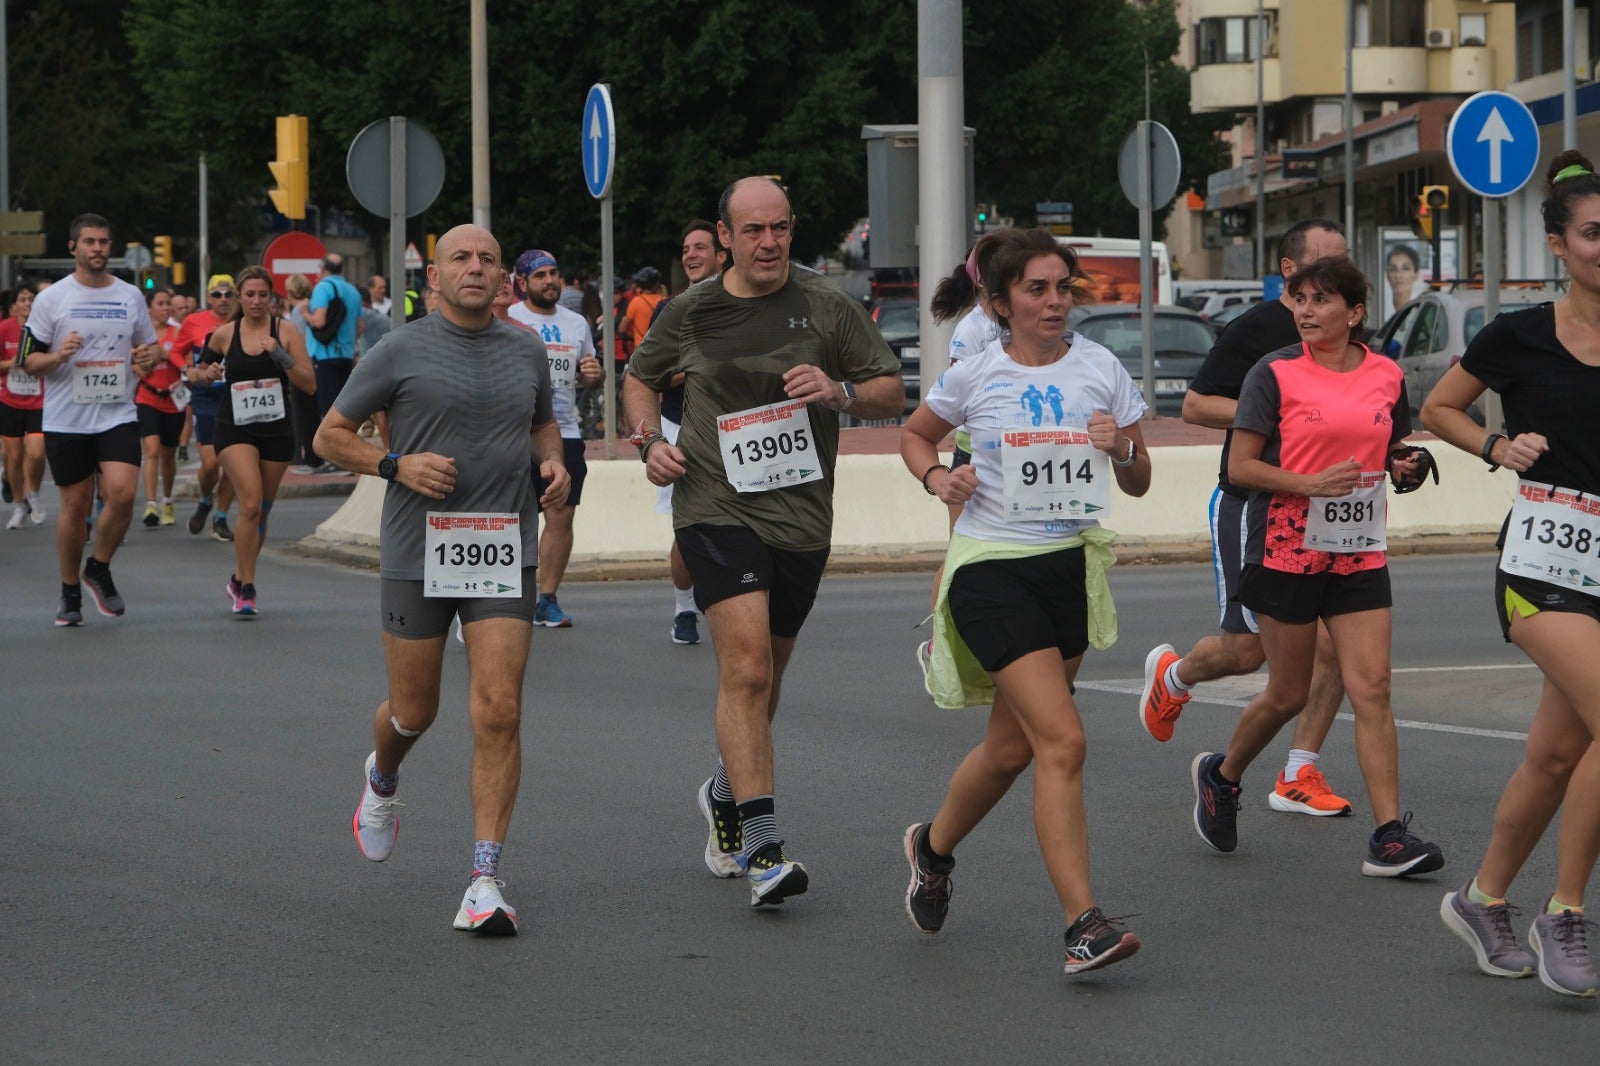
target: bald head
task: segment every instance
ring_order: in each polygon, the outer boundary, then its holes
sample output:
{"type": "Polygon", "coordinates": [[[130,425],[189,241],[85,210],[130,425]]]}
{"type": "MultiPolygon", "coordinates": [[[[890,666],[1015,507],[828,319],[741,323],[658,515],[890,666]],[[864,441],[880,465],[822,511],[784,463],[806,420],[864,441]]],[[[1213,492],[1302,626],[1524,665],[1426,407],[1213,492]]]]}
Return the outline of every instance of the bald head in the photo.
{"type": "Polygon", "coordinates": [[[430,287],[438,292],[440,312],[453,322],[466,328],[477,329],[491,324],[493,300],[500,292],[506,277],[499,244],[489,231],[481,226],[464,224],[447,231],[436,243],[435,258],[428,271],[430,287]]]}
{"type": "Polygon", "coordinates": [[[756,175],[733,182],[725,189],[719,204],[718,236],[733,258],[733,267],[724,277],[724,285],[731,294],[741,297],[755,297],[775,292],[787,283],[794,217],[786,192],[771,178],[756,175]]]}

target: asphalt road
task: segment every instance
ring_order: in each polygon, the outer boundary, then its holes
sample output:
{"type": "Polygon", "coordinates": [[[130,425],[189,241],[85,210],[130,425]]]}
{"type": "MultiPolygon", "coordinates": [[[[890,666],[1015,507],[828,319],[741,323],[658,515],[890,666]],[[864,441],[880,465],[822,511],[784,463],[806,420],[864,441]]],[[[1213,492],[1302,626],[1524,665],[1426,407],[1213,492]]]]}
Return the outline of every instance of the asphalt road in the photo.
{"type": "MultiPolygon", "coordinates": [[[[1202,691],[1165,746],[1140,731],[1134,709],[1144,653],[1162,639],[1182,644],[1212,628],[1208,570],[1196,566],[1115,570],[1122,640],[1085,662],[1079,696],[1090,736],[1088,786],[1096,895],[1141,934],[1145,949],[1129,962],[1071,980],[1060,973],[1063,922],[1032,840],[1028,778],[960,850],[951,920],[936,938],[917,934],[902,914],[904,825],[930,816],[957,761],[982,732],[982,712],[939,712],[922,693],[912,654],[928,581],[909,575],[829,578],[791,666],[778,725],[779,819],[791,854],[810,866],[813,890],[780,908],[751,912],[745,886],[706,873],[694,791],[713,766],[713,649],[669,643],[670,593],[664,583],[570,584],[561,597],[577,626],[536,632],[526,696],[523,788],[501,871],[523,924],[515,940],[478,942],[449,928],[471,859],[464,655],[452,644],[440,722],[405,764],[400,845],[386,864],[362,861],[348,834],[373,707],[384,691],[374,576],[270,549],[261,566],[259,621],[234,621],[223,595],[232,549],[179,531],[132,531],[114,566],[129,614],[68,631],[51,627],[57,588],[48,532],[0,533],[0,1061],[11,1062],[433,1063],[485,1056],[536,1063],[761,1061],[1438,1062],[1574,1061],[1594,1039],[1593,1004],[1557,998],[1535,982],[1484,978],[1436,917],[1440,896],[1473,873],[1500,789],[1517,762],[1539,680],[1493,626],[1486,556],[1397,559],[1395,704],[1402,728],[1403,802],[1448,857],[1439,876],[1394,882],[1359,876],[1367,819],[1347,721],[1336,725],[1322,765],[1358,811],[1340,820],[1273,814],[1264,801],[1284,740],[1248,776],[1237,853],[1211,854],[1191,830],[1188,764],[1196,750],[1224,744],[1253,679],[1202,691]]],[[[284,500],[274,514],[276,546],[308,532],[339,500],[284,500]]],[[[1512,895],[1530,914],[1553,884],[1553,849],[1541,846],[1512,895]]]]}

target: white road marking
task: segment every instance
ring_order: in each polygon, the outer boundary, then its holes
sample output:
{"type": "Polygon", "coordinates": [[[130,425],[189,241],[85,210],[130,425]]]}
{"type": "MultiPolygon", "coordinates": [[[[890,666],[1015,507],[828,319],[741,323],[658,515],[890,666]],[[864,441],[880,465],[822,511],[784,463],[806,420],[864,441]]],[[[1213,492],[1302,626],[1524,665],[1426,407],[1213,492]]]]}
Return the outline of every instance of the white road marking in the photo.
{"type": "MultiPolygon", "coordinates": [[[[1203,684],[1192,691],[1191,702],[1242,709],[1265,684],[1265,674],[1237,678],[1203,684]]],[[[1524,742],[1528,734],[1521,732],[1396,719],[1395,727],[1524,742]]],[[[1087,681],[1080,678],[1075,683],[1079,689],[1140,697],[1144,683],[1141,677],[1132,679],[1114,679],[1087,681]]],[[[1503,664],[1396,668],[1391,671],[1395,674],[1436,673],[1471,671],[1535,669],[1534,664],[1525,662],[1503,664]]],[[[1337,717],[1341,721],[1354,722],[1353,714],[1341,712],[1337,717]]]]}

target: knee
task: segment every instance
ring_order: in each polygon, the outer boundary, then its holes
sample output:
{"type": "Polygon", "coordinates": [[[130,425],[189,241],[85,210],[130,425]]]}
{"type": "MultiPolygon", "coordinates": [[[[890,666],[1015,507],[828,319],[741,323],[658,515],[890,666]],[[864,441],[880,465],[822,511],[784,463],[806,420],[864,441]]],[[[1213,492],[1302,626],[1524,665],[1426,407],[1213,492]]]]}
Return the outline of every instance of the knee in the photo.
{"type": "Polygon", "coordinates": [[[236,496],[236,500],[238,512],[238,520],[241,525],[248,523],[258,523],[262,520],[264,513],[260,499],[247,499],[242,496],[236,496]]]}
{"type": "Polygon", "coordinates": [[[995,772],[1007,778],[1015,778],[1025,771],[1032,762],[1034,755],[1033,749],[1024,738],[1020,736],[1006,741],[999,741],[991,738],[985,740],[982,749],[987,760],[995,772]]]}
{"type": "Polygon", "coordinates": [[[1073,729],[1048,737],[1038,738],[1038,749],[1035,754],[1038,764],[1035,774],[1050,772],[1071,777],[1080,776],[1086,760],[1086,739],[1081,729],[1073,729]]]}
{"type": "Polygon", "coordinates": [[[488,736],[500,739],[514,738],[520,730],[521,704],[514,694],[504,693],[474,692],[472,699],[472,714],[474,730],[479,736],[488,736]]]}
{"type": "Polygon", "coordinates": [[[1231,659],[1231,676],[1238,676],[1256,672],[1265,663],[1265,653],[1259,640],[1252,639],[1229,642],[1228,649],[1231,659]]]}
{"type": "Polygon", "coordinates": [[[1575,747],[1556,745],[1530,745],[1525,754],[1523,764],[1527,772],[1545,781],[1565,786],[1589,745],[1585,743],[1575,747]]]}
{"type": "Polygon", "coordinates": [[[1354,708],[1359,711],[1362,707],[1377,707],[1388,708],[1391,700],[1391,685],[1390,676],[1387,671],[1377,671],[1357,670],[1350,672],[1342,678],[1346,694],[1354,708]]]}

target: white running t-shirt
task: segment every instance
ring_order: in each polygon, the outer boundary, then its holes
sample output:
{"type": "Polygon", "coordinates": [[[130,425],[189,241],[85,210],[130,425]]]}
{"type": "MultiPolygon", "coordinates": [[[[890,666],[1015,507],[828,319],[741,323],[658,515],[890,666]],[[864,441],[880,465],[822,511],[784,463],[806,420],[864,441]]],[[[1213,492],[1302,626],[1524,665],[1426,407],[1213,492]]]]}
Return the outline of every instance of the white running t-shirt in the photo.
{"type": "Polygon", "coordinates": [[[1002,331],[1001,327],[976,304],[956,325],[950,343],[949,362],[953,364],[982,352],[991,342],[1000,338],[1002,331]]]}
{"type": "Polygon", "coordinates": [[[595,356],[596,352],[590,328],[583,316],[559,305],[548,315],[533,311],[524,300],[508,308],[508,317],[514,322],[536,333],[544,343],[550,366],[552,389],[551,397],[554,416],[564,439],[579,439],[581,435],[576,406],[576,387],[577,365],[582,358],[595,356]]]}
{"type": "Polygon", "coordinates": [[[1068,351],[1056,362],[1039,368],[1017,364],[1005,350],[1001,340],[991,341],[978,358],[969,357],[950,367],[927,395],[926,404],[941,420],[966,428],[971,437],[972,464],[979,480],[976,493],[965,505],[954,531],[983,541],[1028,544],[1052,543],[1070,536],[1082,528],[1100,524],[1093,519],[1057,519],[1028,522],[1007,521],[1003,509],[1002,436],[1009,430],[1063,427],[1084,428],[1094,412],[1109,412],[1121,427],[1137,422],[1148,409],[1138,388],[1114,354],[1101,345],[1073,333],[1068,351]]]}
{"type": "Polygon", "coordinates": [[[138,419],[133,397],[137,382],[131,370],[131,348],[154,342],[156,337],[143,296],[135,286],[112,276],[110,286],[89,288],[70,276],[55,282],[37,296],[26,327],[40,347],[54,350],[74,331],[84,339],[74,358],[44,376],[46,383],[42,427],[45,432],[95,434],[138,419]],[[79,402],[74,393],[75,370],[98,363],[104,363],[106,371],[117,374],[123,398],[106,402],[79,402]]]}

